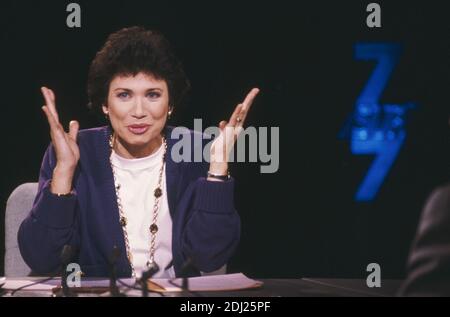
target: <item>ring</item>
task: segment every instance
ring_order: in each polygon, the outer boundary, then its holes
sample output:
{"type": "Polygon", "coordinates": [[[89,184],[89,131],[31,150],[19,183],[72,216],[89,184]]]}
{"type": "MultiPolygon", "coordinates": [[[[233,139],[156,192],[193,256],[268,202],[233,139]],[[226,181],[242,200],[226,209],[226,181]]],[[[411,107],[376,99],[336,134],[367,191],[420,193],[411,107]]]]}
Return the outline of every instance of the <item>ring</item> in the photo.
{"type": "Polygon", "coordinates": [[[237,121],[238,123],[241,122],[241,118],[239,117],[237,117],[237,121]]]}

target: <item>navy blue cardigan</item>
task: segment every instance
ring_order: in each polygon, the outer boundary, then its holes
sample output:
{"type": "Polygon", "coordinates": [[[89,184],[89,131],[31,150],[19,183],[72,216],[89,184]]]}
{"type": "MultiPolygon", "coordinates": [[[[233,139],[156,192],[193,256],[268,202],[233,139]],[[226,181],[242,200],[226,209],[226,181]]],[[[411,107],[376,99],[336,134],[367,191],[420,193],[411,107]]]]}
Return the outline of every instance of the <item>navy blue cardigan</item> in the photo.
{"type": "MultiPolygon", "coordinates": [[[[58,197],[49,191],[52,174],[56,161],[54,150],[51,144],[44,155],[40,172],[38,192],[31,211],[19,228],[18,237],[19,246],[22,256],[35,274],[48,274],[57,271],[60,266],[60,255],[64,244],[71,244],[77,251],[75,260],[81,267],[86,276],[108,276],[108,261],[115,245],[121,250],[117,266],[117,276],[131,276],[131,269],[126,254],[123,232],[119,222],[119,215],[112,171],[109,160],[110,150],[108,142],[111,130],[108,126],[78,131],[78,141],[80,152],[80,158],[73,180],[74,195],[70,197],[58,197]]],[[[172,245],[173,263],[176,275],[184,274],[181,269],[188,259],[195,266],[186,275],[198,275],[200,271],[207,272],[215,270],[227,263],[239,242],[240,232],[240,219],[234,207],[234,179],[223,182],[212,182],[205,179],[209,164],[204,161],[200,163],[187,162],[175,163],[170,154],[176,139],[172,139],[170,135],[173,128],[167,127],[164,132],[166,136],[168,148],[166,159],[166,179],[169,209],[172,219],[172,245]]],[[[193,138],[195,133],[186,129],[188,137],[193,138]]]]}

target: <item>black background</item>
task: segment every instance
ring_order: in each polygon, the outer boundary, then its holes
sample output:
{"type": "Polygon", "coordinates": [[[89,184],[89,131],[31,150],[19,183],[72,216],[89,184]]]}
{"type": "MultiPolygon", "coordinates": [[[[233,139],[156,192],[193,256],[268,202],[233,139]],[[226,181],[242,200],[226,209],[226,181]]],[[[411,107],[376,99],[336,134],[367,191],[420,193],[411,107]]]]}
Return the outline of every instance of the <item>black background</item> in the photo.
{"type": "Polygon", "coordinates": [[[72,1],[1,1],[1,52],[2,92],[0,101],[3,115],[1,127],[2,165],[0,196],[1,204],[0,263],[3,263],[4,209],[9,194],[21,183],[37,181],[41,159],[49,140],[48,125],[40,108],[44,104],[38,87],[45,85],[55,89],[61,121],[67,125],[70,119],[79,119],[82,129],[104,124],[88,113],[85,88],[89,63],[110,33],[126,26],[141,25],[161,30],[172,43],[183,62],[193,87],[188,107],[177,109],[172,123],[193,128],[193,118],[204,118],[204,128],[228,117],[234,107],[251,87],[258,86],[261,90],[246,123],[258,127],[280,126],[280,170],[275,174],[259,174],[259,164],[234,164],[231,171],[237,180],[236,205],[242,220],[242,237],[239,249],[229,266],[232,271],[242,271],[254,277],[363,277],[368,262],[380,263],[383,277],[401,278],[404,274],[405,261],[423,204],[432,189],[448,180],[450,152],[448,120],[449,116],[449,11],[445,1],[378,1],[382,7],[382,29],[371,29],[366,26],[366,5],[373,1],[204,1],[75,1],[81,5],[82,28],[70,30],[66,25],[66,5],[72,1]],[[353,45],[357,42],[396,42],[404,45],[404,52],[382,96],[381,103],[414,102],[420,106],[411,117],[406,141],[376,200],[370,203],[355,203],[351,198],[371,163],[372,156],[352,156],[347,141],[338,140],[337,135],[372,71],[374,63],[353,60],[353,45]]]}

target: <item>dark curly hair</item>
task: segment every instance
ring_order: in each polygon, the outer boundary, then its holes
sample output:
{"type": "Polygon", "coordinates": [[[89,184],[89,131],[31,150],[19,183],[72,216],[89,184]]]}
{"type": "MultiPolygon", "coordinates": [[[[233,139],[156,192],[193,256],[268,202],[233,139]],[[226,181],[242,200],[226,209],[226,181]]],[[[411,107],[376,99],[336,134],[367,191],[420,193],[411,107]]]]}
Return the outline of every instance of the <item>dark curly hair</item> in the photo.
{"type": "Polygon", "coordinates": [[[122,29],[110,35],[104,45],[97,53],[90,66],[87,84],[87,90],[89,103],[87,107],[101,115],[101,106],[106,103],[110,84],[117,75],[134,76],[141,72],[151,75],[157,79],[162,79],[166,81],[169,91],[169,103],[171,107],[175,107],[182,103],[190,87],[190,84],[180,62],[175,55],[169,43],[163,35],[159,32],[136,26],[122,29]]]}

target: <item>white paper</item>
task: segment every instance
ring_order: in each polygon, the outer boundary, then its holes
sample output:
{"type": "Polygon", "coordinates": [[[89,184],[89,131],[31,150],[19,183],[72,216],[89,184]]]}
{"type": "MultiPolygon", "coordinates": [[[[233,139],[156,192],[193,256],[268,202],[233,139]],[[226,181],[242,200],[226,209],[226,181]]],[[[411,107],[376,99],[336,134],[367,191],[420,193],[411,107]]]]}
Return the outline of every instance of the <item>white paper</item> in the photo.
{"type": "Polygon", "coordinates": [[[9,290],[15,290],[24,287],[21,291],[51,291],[56,285],[49,283],[37,283],[40,280],[32,279],[10,279],[6,278],[5,284],[1,287],[4,289],[9,290]]]}
{"type": "MultiPolygon", "coordinates": [[[[250,279],[241,273],[232,274],[205,276],[188,278],[188,287],[189,291],[228,291],[253,288],[262,286],[262,282],[250,279]]],[[[7,278],[2,288],[9,290],[15,290],[19,288],[24,287],[21,291],[52,291],[52,289],[60,285],[60,279],[56,278],[48,281],[39,282],[37,278],[22,279],[14,278],[7,278]]],[[[148,289],[155,290],[155,285],[161,292],[177,292],[182,291],[181,285],[183,280],[179,278],[174,279],[152,279],[148,289]]],[[[81,278],[81,287],[109,287],[109,279],[85,279],[81,278]]],[[[135,284],[135,279],[131,278],[119,279],[124,283],[130,286],[139,286],[135,284]]],[[[117,281],[117,285],[120,289],[127,288],[123,284],[117,281]]]]}
{"type": "MultiPolygon", "coordinates": [[[[6,278],[6,281],[0,281],[4,282],[3,289],[14,290],[24,286],[21,290],[39,291],[47,291],[52,289],[61,285],[61,281],[60,278],[55,278],[44,282],[45,278],[24,279],[12,278],[6,278]],[[41,279],[43,282],[38,283],[41,279]],[[34,283],[38,284],[30,285],[34,283]]],[[[84,279],[82,277],[81,281],[81,287],[89,287],[93,288],[98,287],[109,287],[110,279],[94,279],[90,278],[84,279]]],[[[119,279],[127,285],[132,286],[136,283],[134,278],[119,279]]],[[[118,281],[116,283],[118,287],[124,286],[118,281]]]]}

